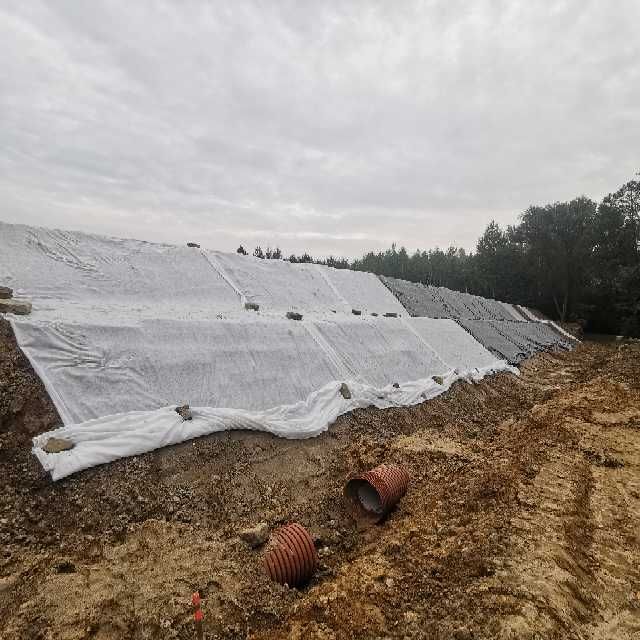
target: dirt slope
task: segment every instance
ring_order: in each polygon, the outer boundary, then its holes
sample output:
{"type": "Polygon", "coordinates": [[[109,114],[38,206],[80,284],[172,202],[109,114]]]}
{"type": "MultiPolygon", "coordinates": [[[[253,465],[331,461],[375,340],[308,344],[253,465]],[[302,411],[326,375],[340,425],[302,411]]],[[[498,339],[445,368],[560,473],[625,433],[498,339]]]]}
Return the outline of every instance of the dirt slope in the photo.
{"type": "Polygon", "coordinates": [[[189,601],[192,590],[201,590],[208,638],[632,638],[640,635],[640,346],[584,344],[574,353],[541,355],[524,364],[521,377],[498,375],[478,385],[459,384],[443,397],[413,408],[359,411],[341,418],[324,437],[301,442],[279,440],[262,434],[225,433],[87,471],[52,485],[29,454],[29,436],[56,424],[56,414],[9,334],[0,327],[0,482],[0,638],[193,638],[189,601]],[[309,586],[299,592],[272,584],[262,575],[260,551],[252,551],[237,538],[238,529],[265,520],[272,526],[294,519],[302,522],[317,538],[323,567],[309,586]],[[385,461],[405,464],[412,474],[410,492],[385,523],[363,531],[356,529],[341,499],[342,482],[349,473],[385,461]]]}

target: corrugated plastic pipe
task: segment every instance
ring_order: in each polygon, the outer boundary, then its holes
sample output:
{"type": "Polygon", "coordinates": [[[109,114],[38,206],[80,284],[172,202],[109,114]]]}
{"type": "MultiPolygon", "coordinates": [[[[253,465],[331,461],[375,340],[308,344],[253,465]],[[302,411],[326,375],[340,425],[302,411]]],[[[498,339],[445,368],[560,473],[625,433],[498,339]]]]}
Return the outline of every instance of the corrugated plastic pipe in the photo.
{"type": "Polygon", "coordinates": [[[344,493],[350,502],[357,518],[367,520],[371,522],[379,522],[386,516],[406,493],[409,481],[409,474],[405,469],[396,465],[382,465],[353,477],[345,484],[344,493]]]}
{"type": "Polygon", "coordinates": [[[279,528],[273,535],[263,559],[265,570],[274,581],[290,587],[297,587],[306,583],[313,576],[318,564],[318,557],[312,537],[304,527],[297,523],[292,523],[279,528]]]}

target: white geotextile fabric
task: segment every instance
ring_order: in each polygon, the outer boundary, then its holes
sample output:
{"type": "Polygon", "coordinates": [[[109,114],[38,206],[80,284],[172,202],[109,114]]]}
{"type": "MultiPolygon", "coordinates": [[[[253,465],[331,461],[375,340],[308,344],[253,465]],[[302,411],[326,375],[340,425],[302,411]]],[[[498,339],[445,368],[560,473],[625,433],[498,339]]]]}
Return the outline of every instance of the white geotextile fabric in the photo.
{"type": "Polygon", "coordinates": [[[329,319],[298,322],[269,318],[212,321],[144,321],[135,326],[122,326],[86,324],[38,323],[15,319],[13,325],[19,343],[41,377],[65,424],[79,423],[111,414],[153,409],[187,402],[193,405],[260,411],[301,400],[331,381],[353,379],[377,387],[440,375],[455,369],[461,371],[497,367],[496,358],[453,321],[419,318],[403,320],[399,319],[333,317],[329,319]]]}
{"type": "Polygon", "coordinates": [[[283,313],[287,311],[306,313],[350,312],[354,309],[368,313],[395,313],[406,316],[406,310],[383,284],[373,274],[348,270],[341,270],[314,264],[298,263],[294,264],[281,260],[267,260],[247,256],[208,251],[204,254],[224,275],[233,288],[242,294],[244,302],[258,303],[261,313],[283,313]]]}
{"type": "Polygon", "coordinates": [[[442,374],[453,368],[439,358],[435,351],[399,319],[347,318],[335,320],[319,321],[313,323],[314,328],[344,363],[348,377],[362,381],[376,387],[383,387],[389,384],[400,383],[442,374]]]}
{"type": "Polygon", "coordinates": [[[183,442],[190,439],[230,429],[243,429],[265,431],[284,438],[304,438],[318,436],[340,415],[358,408],[374,407],[385,408],[418,404],[442,394],[457,380],[478,381],[488,374],[508,370],[517,374],[517,370],[496,361],[496,368],[477,369],[467,372],[448,372],[440,385],[431,378],[413,381],[398,388],[391,386],[377,388],[354,381],[346,381],[353,396],[348,400],[343,398],[339,391],[341,382],[330,383],[298,403],[259,412],[206,407],[193,407],[193,420],[183,421],[171,406],[153,411],[120,414],[61,428],[35,437],[33,451],[45,470],[49,472],[54,481],[84,469],[132,455],[137,455],[162,447],[183,442]],[[55,454],[48,454],[42,448],[50,437],[66,438],[76,443],[73,449],[55,454]]]}
{"type": "Polygon", "coordinates": [[[450,320],[346,318],[296,322],[265,318],[252,320],[179,323],[148,321],[137,327],[81,327],[46,327],[13,321],[17,335],[62,414],[74,419],[66,426],[34,438],[34,452],[54,480],[95,465],[225,429],[255,429],[294,439],[319,435],[338,415],[359,407],[387,407],[414,404],[438,395],[457,379],[478,380],[490,373],[516,370],[492,356],[460,327],[450,320]],[[71,451],[47,455],[41,448],[50,436],[69,438],[77,444],[71,451]],[[173,409],[186,400],[194,407],[194,420],[183,422],[173,409]],[[341,382],[346,381],[353,396],[348,402],[338,393],[341,382]],[[438,341],[442,359],[429,345],[438,341]],[[115,414],[91,419],[77,417],[98,415],[102,412],[115,414]],[[444,376],[444,386],[434,382],[433,375],[444,376]]]}
{"type": "Polygon", "coordinates": [[[436,345],[438,355],[450,368],[465,372],[474,368],[490,368],[495,365],[495,357],[457,323],[453,320],[424,318],[412,318],[405,321],[428,345],[436,345]]]}
{"type": "Polygon", "coordinates": [[[30,298],[33,305],[32,321],[57,321],[86,323],[93,321],[118,325],[134,323],[143,318],[198,319],[214,319],[218,313],[241,309],[239,297],[197,249],[110,238],[87,234],[0,223],[0,283],[14,288],[16,295],[30,298]]]}
{"type": "Polygon", "coordinates": [[[330,283],[345,300],[348,312],[353,309],[360,310],[364,313],[377,313],[381,315],[388,313],[395,313],[399,316],[408,316],[407,311],[394,295],[381,283],[378,277],[371,273],[355,271],[348,269],[341,269],[318,267],[330,283]]]}
{"type": "Polygon", "coordinates": [[[223,429],[244,428],[265,430],[283,437],[300,438],[319,434],[340,414],[357,407],[414,404],[443,391],[455,378],[479,378],[493,371],[515,370],[496,358],[448,320],[411,319],[392,293],[372,274],[257,259],[202,250],[0,223],[0,282],[33,302],[32,316],[10,318],[19,344],[43,381],[66,426],[34,438],[34,453],[55,479],[94,465],[223,429]],[[40,447],[52,435],[71,438],[77,445],[69,452],[46,454],[40,447]],[[196,408],[194,421],[183,422],[172,409],[185,402],[196,408]],[[304,312],[303,322],[282,318],[286,309],[304,312]],[[346,380],[354,396],[347,402],[337,391],[346,380]],[[243,309],[247,300],[261,305],[258,313],[243,309]],[[444,387],[433,382],[432,375],[445,376],[444,387]],[[401,318],[371,317],[393,312],[401,318]],[[361,310],[363,315],[353,316],[351,309],[361,310]]]}
{"type": "Polygon", "coordinates": [[[66,425],[112,414],[187,403],[199,406],[218,406],[234,409],[262,410],[300,400],[328,383],[341,377],[341,373],[301,323],[287,320],[259,318],[242,320],[192,321],[144,321],[135,326],[120,326],[88,324],[36,324],[15,319],[13,325],[20,346],[33,363],[55,402],[66,425]]]}
{"type": "Polygon", "coordinates": [[[261,312],[283,316],[286,311],[313,313],[350,312],[355,309],[368,313],[408,315],[406,310],[374,274],[332,268],[313,264],[294,264],[281,260],[269,260],[192,248],[105,237],[90,234],[0,223],[0,283],[14,288],[17,297],[28,297],[33,303],[35,319],[46,320],[112,322],[117,325],[145,319],[209,319],[243,313],[245,302],[258,302],[261,312]]]}

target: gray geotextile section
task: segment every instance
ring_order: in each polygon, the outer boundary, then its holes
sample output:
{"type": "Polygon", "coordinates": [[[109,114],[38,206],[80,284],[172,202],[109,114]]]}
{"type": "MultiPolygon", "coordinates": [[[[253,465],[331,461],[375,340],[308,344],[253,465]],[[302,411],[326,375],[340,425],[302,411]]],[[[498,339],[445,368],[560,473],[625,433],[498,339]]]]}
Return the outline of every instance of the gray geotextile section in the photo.
{"type": "Polygon", "coordinates": [[[421,284],[384,276],[380,276],[380,279],[399,300],[411,316],[435,318],[445,318],[449,319],[453,318],[452,312],[444,303],[435,287],[427,286],[421,284]]]}
{"type": "Polygon", "coordinates": [[[444,287],[435,287],[384,276],[380,276],[381,280],[400,301],[410,314],[415,317],[458,319],[507,320],[514,320],[513,316],[501,302],[466,293],[451,290],[444,287]]]}
{"type": "Polygon", "coordinates": [[[517,364],[538,352],[554,349],[561,349],[568,350],[574,348],[574,343],[554,330],[552,326],[541,322],[495,321],[459,319],[458,323],[486,348],[497,356],[506,360],[511,364],[517,364]]]}

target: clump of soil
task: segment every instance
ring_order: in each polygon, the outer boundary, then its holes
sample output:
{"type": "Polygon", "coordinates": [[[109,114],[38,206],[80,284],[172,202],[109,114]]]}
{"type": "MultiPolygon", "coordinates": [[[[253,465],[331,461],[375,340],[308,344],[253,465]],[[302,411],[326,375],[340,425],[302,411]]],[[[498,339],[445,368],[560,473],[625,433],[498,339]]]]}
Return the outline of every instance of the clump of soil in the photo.
{"type": "Polygon", "coordinates": [[[54,484],[44,476],[30,453],[30,436],[59,424],[54,409],[9,332],[0,323],[0,371],[21,399],[8,410],[11,394],[0,390],[3,447],[0,452],[0,637],[15,638],[193,638],[191,592],[201,592],[207,638],[356,638],[633,637],[640,627],[640,551],[636,529],[640,511],[640,345],[582,344],[574,353],[542,354],[524,363],[521,377],[502,373],[477,384],[460,383],[435,400],[409,408],[359,410],[339,418],[326,435],[306,441],[280,440],[265,434],[238,432],[218,434],[83,472],[54,484]],[[301,522],[315,538],[322,565],[308,586],[296,591],[270,582],[263,571],[261,546],[254,549],[240,538],[241,531],[264,522],[272,529],[291,520],[301,522]],[[341,492],[349,475],[384,463],[401,464],[412,474],[409,492],[381,524],[363,528],[355,523],[341,492]]]}

